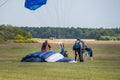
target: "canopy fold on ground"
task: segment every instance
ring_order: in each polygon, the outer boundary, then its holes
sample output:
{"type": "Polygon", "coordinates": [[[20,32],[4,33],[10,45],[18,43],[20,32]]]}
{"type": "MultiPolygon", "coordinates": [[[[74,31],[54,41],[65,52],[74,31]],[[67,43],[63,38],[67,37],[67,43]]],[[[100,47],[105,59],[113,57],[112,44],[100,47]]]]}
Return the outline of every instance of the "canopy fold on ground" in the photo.
{"type": "Polygon", "coordinates": [[[68,57],[64,57],[62,54],[51,51],[46,51],[44,52],[36,52],[29,54],[22,58],[21,62],[76,62],[74,60],[68,57]]]}

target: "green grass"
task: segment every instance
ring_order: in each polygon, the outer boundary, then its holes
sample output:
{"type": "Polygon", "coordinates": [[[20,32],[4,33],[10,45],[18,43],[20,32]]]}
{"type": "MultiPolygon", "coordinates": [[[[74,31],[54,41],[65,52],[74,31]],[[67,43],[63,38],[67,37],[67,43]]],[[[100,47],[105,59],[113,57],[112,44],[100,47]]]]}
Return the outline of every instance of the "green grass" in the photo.
{"type": "MultiPolygon", "coordinates": [[[[85,62],[81,63],[80,62],[76,63],[63,63],[61,62],[57,63],[37,62],[20,62],[21,58],[25,56],[27,54],[41,50],[40,49],[40,45],[42,44],[36,43],[16,43],[0,44],[0,80],[120,80],[120,42],[116,43],[118,44],[111,43],[101,44],[96,43],[92,44],[93,43],[89,43],[87,44],[93,48],[94,56],[94,61],[91,61],[87,59],[85,62]]],[[[71,50],[72,44],[65,44],[65,47],[69,54],[69,57],[74,58],[74,52],[71,50]]],[[[56,44],[51,44],[52,46],[52,50],[57,52],[60,51],[60,47],[56,44]]]]}

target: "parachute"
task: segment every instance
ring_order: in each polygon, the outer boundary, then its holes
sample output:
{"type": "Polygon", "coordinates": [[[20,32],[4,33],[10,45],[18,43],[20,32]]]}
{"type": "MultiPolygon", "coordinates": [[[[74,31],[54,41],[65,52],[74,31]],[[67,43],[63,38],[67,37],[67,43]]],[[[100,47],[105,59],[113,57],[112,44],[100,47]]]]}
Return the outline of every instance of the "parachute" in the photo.
{"type": "MultiPolygon", "coordinates": [[[[65,0],[25,0],[24,5],[25,8],[30,10],[30,13],[34,16],[31,16],[37,19],[34,21],[38,20],[38,22],[40,23],[34,22],[38,24],[37,25],[43,26],[47,26],[60,27],[67,27],[67,24],[69,24],[69,20],[73,20],[69,18],[72,18],[72,16],[69,16],[70,14],[73,15],[71,14],[75,11],[71,11],[74,9],[72,4],[74,3],[73,1],[75,0],[66,0],[67,2],[66,4],[65,0]]],[[[69,26],[71,26],[70,24],[69,26]]]]}
{"type": "Polygon", "coordinates": [[[47,3],[47,0],[25,0],[25,6],[26,8],[31,10],[35,10],[39,8],[47,3]]]}
{"type": "Polygon", "coordinates": [[[65,62],[76,63],[76,61],[70,58],[66,57],[65,57],[59,53],[58,53],[51,51],[47,51],[43,52],[36,52],[29,54],[22,58],[21,62],[65,62]]]}

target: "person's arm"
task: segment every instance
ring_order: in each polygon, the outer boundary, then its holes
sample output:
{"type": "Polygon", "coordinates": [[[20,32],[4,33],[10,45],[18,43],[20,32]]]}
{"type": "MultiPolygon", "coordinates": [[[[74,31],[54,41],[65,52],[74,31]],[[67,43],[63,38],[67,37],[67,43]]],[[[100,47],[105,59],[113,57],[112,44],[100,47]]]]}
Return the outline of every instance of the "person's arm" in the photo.
{"type": "Polygon", "coordinates": [[[48,44],[48,47],[51,48],[50,44],[48,44]]]}

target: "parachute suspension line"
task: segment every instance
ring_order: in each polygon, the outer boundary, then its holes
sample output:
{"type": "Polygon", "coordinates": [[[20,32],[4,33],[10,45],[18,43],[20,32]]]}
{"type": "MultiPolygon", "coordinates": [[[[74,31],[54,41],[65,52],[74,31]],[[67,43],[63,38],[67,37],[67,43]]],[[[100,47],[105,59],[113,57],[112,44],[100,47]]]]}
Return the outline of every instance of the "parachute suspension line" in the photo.
{"type": "Polygon", "coordinates": [[[60,6],[58,6],[60,10],[59,14],[60,18],[60,25],[61,27],[65,27],[65,19],[66,15],[65,17],[66,10],[65,12],[66,6],[65,4],[68,4],[63,1],[65,0],[58,0],[60,1],[58,5],[60,6]]]}
{"type": "MultiPolygon", "coordinates": [[[[72,18],[70,15],[72,15],[73,9],[74,9],[73,6],[74,0],[71,0],[69,6],[69,14],[68,18],[68,22],[69,24],[72,18]]],[[[74,27],[71,25],[69,25],[69,27],[74,27]]]]}
{"type": "MultiPolygon", "coordinates": [[[[45,5],[44,7],[46,8],[44,9],[43,14],[45,14],[45,16],[42,16],[42,18],[43,20],[42,21],[44,24],[47,24],[46,26],[43,27],[51,27],[52,25],[50,25],[50,24],[52,24],[52,21],[54,21],[52,20],[53,17],[52,16],[50,9],[49,9],[49,6],[45,5]],[[48,22],[50,23],[49,25],[48,22]]],[[[38,14],[38,16],[41,16],[38,14]]],[[[39,18],[40,18],[40,17],[39,18]]]]}
{"type": "Polygon", "coordinates": [[[68,28],[67,24],[68,24],[70,20],[69,20],[71,16],[69,15],[72,14],[72,3],[73,5],[72,0],[67,0],[67,3],[64,3],[64,0],[56,0],[55,4],[56,3],[55,5],[54,3],[55,8],[54,6],[55,10],[55,12],[57,20],[57,24],[59,28],[61,26],[62,27],[66,27],[67,26],[68,28]]]}
{"type": "MultiPolygon", "coordinates": [[[[39,22],[39,23],[43,24],[47,24],[47,22],[51,23],[44,27],[52,27],[50,26],[55,27],[54,23],[56,22],[53,22],[56,15],[55,12],[52,11],[52,9],[55,9],[54,5],[51,7],[48,6],[49,2],[49,0],[46,5],[42,6],[46,9],[42,10],[44,9],[41,10],[39,9],[34,12],[34,15],[39,22]],[[46,16],[41,16],[40,14],[44,14],[46,16]]],[[[54,21],[59,21],[57,19],[54,21]]],[[[57,17],[58,17],[58,16],[57,15],[57,17]]],[[[58,23],[57,22],[57,24],[58,24],[58,23]]]]}
{"type": "Polygon", "coordinates": [[[71,4],[73,4],[72,1],[73,0],[67,0],[66,6],[64,3],[65,6],[64,15],[65,20],[64,18],[64,21],[65,27],[69,27],[69,24],[68,26],[70,19],[70,14],[72,13],[71,6],[72,8],[71,4]]]}
{"type": "Polygon", "coordinates": [[[68,2],[66,3],[65,4],[64,0],[58,0],[61,2],[58,2],[58,6],[57,4],[58,7],[59,12],[58,10],[58,12],[59,16],[58,14],[59,20],[59,24],[63,26],[61,27],[69,27],[68,24],[70,22],[71,16],[70,16],[72,13],[72,9],[73,5],[72,7],[73,2],[72,4],[73,0],[65,0],[68,2]]]}
{"type": "MultiPolygon", "coordinates": [[[[47,13],[48,14],[46,9],[42,10],[38,10],[35,12],[33,13],[36,15],[34,15],[39,23],[38,25],[40,25],[42,26],[39,26],[41,27],[49,27],[44,25],[44,23],[45,24],[47,24],[48,17],[47,13]],[[46,16],[41,16],[41,14],[44,14],[46,16]],[[41,25],[41,24],[43,24],[43,25],[41,25]]],[[[46,8],[46,4],[44,7],[46,8]]],[[[50,23],[50,20],[49,21],[50,23]]]]}
{"type": "Polygon", "coordinates": [[[68,17],[70,13],[69,12],[69,6],[68,8],[69,4],[70,1],[67,1],[66,6],[64,3],[64,27],[69,27],[66,25],[68,21],[68,17]]]}
{"type": "Polygon", "coordinates": [[[52,15],[52,13],[50,9],[52,8],[48,8],[50,7],[46,5],[46,14],[48,19],[50,23],[51,24],[52,24],[52,25],[47,25],[50,27],[52,26],[53,28],[53,22],[54,23],[53,21],[55,20],[51,20],[55,17],[52,15]],[[48,16],[48,14],[49,14],[49,15],[48,16]]]}
{"type": "MultiPolygon", "coordinates": [[[[40,20],[40,18],[38,14],[38,12],[33,12],[33,16],[36,16],[34,17],[38,20],[35,20],[40,24],[36,24],[39,25],[43,23],[43,20],[40,20]]],[[[40,27],[42,26],[37,26],[40,27]]]]}
{"type": "Polygon", "coordinates": [[[3,4],[0,4],[0,8],[1,7],[7,3],[9,1],[7,0],[3,2],[1,1],[3,1],[4,0],[0,0],[1,3],[3,4]]]}
{"type": "Polygon", "coordinates": [[[61,19],[62,27],[70,27],[67,25],[69,22],[71,12],[72,14],[71,6],[72,8],[71,4],[73,4],[72,1],[73,0],[66,0],[67,2],[68,3],[64,3],[64,0],[61,0],[60,5],[61,3],[61,9],[60,7],[61,13],[61,18],[60,16],[61,19]]]}
{"type": "MultiPolygon", "coordinates": [[[[34,13],[34,15],[38,20],[40,16],[40,19],[42,19],[37,21],[41,21],[39,23],[42,21],[43,21],[43,17],[46,17],[44,16],[38,15],[38,14],[42,14],[45,13],[44,10],[40,10],[38,9],[44,6],[42,5],[45,5],[47,2],[47,0],[25,0],[25,2],[24,7],[32,11],[33,11],[32,16],[34,13]],[[38,11],[42,11],[44,12],[40,12],[38,13],[38,11]],[[36,13],[37,13],[37,14],[36,14],[36,13]]],[[[44,7],[44,8],[45,8],[46,7],[44,7]]],[[[43,23],[43,24],[44,24],[45,23],[43,23]]]]}
{"type": "MultiPolygon", "coordinates": [[[[58,9],[59,7],[58,3],[60,2],[55,2],[58,4],[55,4],[55,8],[54,6],[55,10],[55,11],[57,22],[56,21],[57,25],[56,27],[60,27],[61,26],[60,23],[60,16],[58,11],[60,10],[58,9]]],[[[58,1],[60,0],[55,0],[58,1]]]]}
{"type": "Polygon", "coordinates": [[[64,0],[62,0],[61,5],[62,3],[61,8],[61,16],[62,14],[61,19],[62,27],[65,27],[66,21],[66,16],[69,15],[65,13],[69,13],[67,11],[67,7],[66,6],[68,5],[65,5],[69,3],[64,3],[64,0]]]}
{"type": "Polygon", "coordinates": [[[60,2],[57,2],[57,9],[59,20],[59,26],[62,27],[63,26],[64,18],[64,5],[63,0],[57,0],[60,2]]]}

